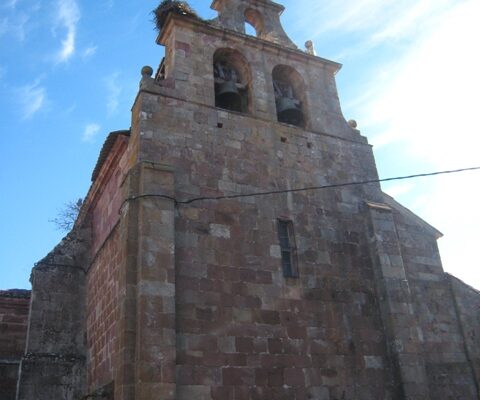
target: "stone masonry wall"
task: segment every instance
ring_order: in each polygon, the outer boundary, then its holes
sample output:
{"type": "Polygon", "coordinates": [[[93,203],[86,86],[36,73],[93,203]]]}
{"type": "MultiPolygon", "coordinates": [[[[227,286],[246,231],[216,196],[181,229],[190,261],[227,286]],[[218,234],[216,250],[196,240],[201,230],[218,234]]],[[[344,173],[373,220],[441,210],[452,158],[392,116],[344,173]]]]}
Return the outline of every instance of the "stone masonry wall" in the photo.
{"type": "MultiPolygon", "coordinates": [[[[178,206],[175,225],[175,265],[177,329],[177,399],[291,399],[295,398],[336,399],[395,398],[394,383],[375,291],[373,274],[360,207],[364,198],[380,198],[378,185],[221,201],[205,201],[178,206]],[[282,274],[276,224],[279,217],[293,220],[298,250],[299,279],[285,279],[282,274]]],[[[301,61],[264,54],[245,47],[240,50],[252,64],[254,74],[252,115],[242,115],[213,108],[213,87],[212,56],[216,48],[229,47],[232,43],[184,30],[170,40],[173,47],[176,39],[188,44],[187,50],[176,53],[172,74],[183,74],[167,97],[144,92],[137,99],[131,140],[140,142],[140,159],[171,165],[175,175],[175,197],[180,200],[198,196],[212,196],[328,184],[377,177],[370,146],[352,129],[348,135],[332,112],[321,112],[326,130],[341,137],[300,129],[275,122],[271,79],[261,74],[281,63],[292,64],[302,72],[307,86],[329,82],[330,72],[312,67],[307,71],[301,61]]],[[[317,97],[317,86],[308,92],[312,104],[328,109],[332,104],[317,97]]],[[[334,87],[328,87],[328,94],[334,93],[334,87]]]]}
{"type": "Polygon", "coordinates": [[[296,195],[293,200],[296,209],[305,210],[315,201],[318,212],[309,216],[288,210],[287,200],[256,201],[252,203],[230,202],[182,210],[177,223],[177,312],[179,317],[177,325],[177,375],[178,399],[187,399],[195,395],[205,399],[281,399],[306,398],[325,399],[382,398],[393,394],[384,335],[376,301],[371,267],[364,262],[367,258],[364,244],[353,224],[327,238],[330,226],[326,222],[341,223],[337,213],[328,204],[296,195]],[[276,229],[276,212],[290,217],[295,221],[300,279],[285,279],[282,274],[276,229]]]}
{"type": "Polygon", "coordinates": [[[25,351],[26,340],[28,321],[28,316],[30,301],[30,291],[26,290],[9,290],[5,291],[0,291],[0,378],[1,398],[4,400],[15,400],[16,386],[20,361],[25,351]]]}
{"type": "MultiPolygon", "coordinates": [[[[389,219],[390,229],[379,219],[377,228],[397,237],[394,256],[402,260],[398,282],[385,282],[390,308],[380,310],[379,301],[385,301],[373,270],[363,211],[365,200],[382,203],[385,198],[376,184],[358,187],[221,200],[202,200],[177,207],[176,226],[177,398],[225,399],[310,398],[322,399],[423,398],[476,398],[475,384],[464,350],[458,322],[439,259],[435,231],[397,211],[389,219]],[[292,219],[295,231],[300,279],[283,278],[275,221],[279,218],[292,219]],[[406,277],[408,291],[401,291],[406,277]],[[385,328],[386,318],[392,322],[385,328]]],[[[167,47],[166,80],[155,83],[144,76],[134,110],[132,140],[138,144],[139,159],[172,165],[175,175],[175,198],[180,201],[198,197],[228,195],[375,179],[377,175],[371,149],[358,132],[348,127],[340,112],[334,79],[334,66],[325,62],[311,62],[291,52],[274,51],[241,35],[220,34],[173,19],[159,38],[167,47]],[[252,73],[249,111],[244,115],[214,108],[212,59],[216,49],[235,48],[248,60],[252,73]],[[305,80],[306,131],[276,122],[271,72],[277,64],[294,67],[305,80]]]]}
{"type": "Polygon", "coordinates": [[[368,230],[371,246],[371,257],[373,262],[375,274],[375,283],[377,290],[377,296],[382,312],[382,319],[392,364],[395,369],[395,377],[398,384],[398,396],[402,399],[430,399],[429,393],[427,372],[425,366],[425,362],[422,352],[422,338],[418,331],[418,323],[413,308],[412,292],[406,276],[405,264],[402,254],[397,225],[391,208],[384,204],[368,202],[369,225],[368,230]]]}
{"type": "Polygon", "coordinates": [[[125,150],[128,143],[128,137],[124,136],[118,136],[112,150],[110,155],[104,163],[94,188],[97,189],[92,197],[92,206],[89,211],[92,216],[91,225],[92,223],[92,259],[97,254],[117,223],[120,216],[119,212],[123,199],[123,193],[120,188],[127,172],[128,166],[128,159],[125,150]]]}
{"type": "Polygon", "coordinates": [[[397,212],[395,216],[399,236],[402,247],[402,254],[407,272],[407,276],[414,300],[414,312],[419,324],[418,331],[414,334],[421,339],[422,345],[430,387],[430,395],[432,399],[478,399],[478,394],[471,366],[468,361],[465,350],[465,344],[448,277],[443,270],[436,241],[435,235],[410,216],[397,212]]]}
{"type": "Polygon", "coordinates": [[[90,268],[87,278],[87,338],[88,360],[88,394],[114,381],[114,365],[118,349],[117,341],[118,305],[119,286],[118,281],[118,270],[122,262],[120,258],[122,253],[118,229],[115,227],[108,240],[100,251],[90,268]]]}
{"type": "Polygon", "coordinates": [[[102,168],[93,186],[88,200],[91,204],[89,211],[93,231],[91,254],[92,262],[88,269],[86,287],[87,307],[86,311],[87,341],[87,349],[88,393],[93,393],[114,381],[118,351],[119,303],[119,271],[124,265],[124,250],[125,244],[121,239],[121,235],[119,231],[120,209],[124,196],[122,185],[127,172],[127,153],[128,137],[118,134],[107,158],[103,163],[102,168]]]}
{"type": "MultiPolygon", "coordinates": [[[[160,41],[166,48],[166,81],[162,83],[162,93],[187,100],[192,104],[200,104],[212,107],[215,105],[214,92],[213,57],[216,50],[226,48],[238,50],[248,61],[248,67],[251,73],[251,81],[249,85],[250,96],[249,113],[259,120],[276,121],[276,110],[272,74],[273,68],[278,65],[287,65],[293,67],[302,77],[306,88],[304,110],[307,117],[307,130],[322,132],[356,141],[362,141],[357,131],[351,129],[342,115],[335,80],[335,74],[341,65],[315,57],[310,57],[299,51],[293,51],[280,47],[270,46],[264,42],[245,35],[225,35],[223,30],[199,24],[193,27],[179,18],[174,18],[170,25],[164,28],[160,41]],[[171,80],[175,80],[173,86],[171,80]]],[[[177,121],[181,125],[195,116],[190,115],[191,118],[183,118],[177,121]]]]}
{"type": "Polygon", "coordinates": [[[73,229],[56,248],[37,264],[32,271],[32,291],[26,351],[20,366],[17,400],[44,400],[53,399],[76,400],[82,397],[85,390],[86,377],[85,364],[85,274],[88,263],[87,250],[89,246],[90,230],[73,229]]]}
{"type": "Polygon", "coordinates": [[[466,353],[475,377],[477,389],[479,389],[480,377],[480,295],[479,291],[467,285],[458,279],[450,275],[448,277],[452,290],[456,311],[459,319],[461,332],[464,339],[465,349],[466,353]]]}

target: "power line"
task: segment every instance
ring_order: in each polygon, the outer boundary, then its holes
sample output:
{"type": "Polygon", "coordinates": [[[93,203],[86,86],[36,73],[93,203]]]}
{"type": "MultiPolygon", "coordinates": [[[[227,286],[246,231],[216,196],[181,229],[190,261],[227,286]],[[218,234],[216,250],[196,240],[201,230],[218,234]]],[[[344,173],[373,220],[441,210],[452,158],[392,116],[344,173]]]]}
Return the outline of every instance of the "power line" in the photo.
{"type": "Polygon", "coordinates": [[[273,195],[280,194],[293,193],[343,187],[354,186],[410,179],[458,173],[462,172],[480,170],[480,167],[472,167],[468,168],[441,171],[404,176],[360,181],[348,182],[317,186],[313,186],[300,188],[279,190],[230,195],[212,196],[198,197],[185,200],[178,200],[172,196],[157,194],[147,194],[131,197],[126,199],[125,202],[151,197],[161,198],[173,201],[177,205],[185,205],[200,201],[217,201],[227,199],[233,199],[253,197],[273,195]]]}
{"type": "Polygon", "coordinates": [[[190,204],[197,201],[231,199],[279,194],[292,193],[307,191],[317,190],[350,186],[361,185],[385,182],[398,180],[402,180],[439,175],[458,173],[467,171],[480,170],[480,167],[473,167],[469,168],[443,171],[405,176],[380,179],[367,180],[363,181],[341,183],[318,186],[313,186],[301,188],[281,190],[261,192],[241,194],[206,197],[198,197],[183,201],[175,201],[179,204],[190,204]]]}

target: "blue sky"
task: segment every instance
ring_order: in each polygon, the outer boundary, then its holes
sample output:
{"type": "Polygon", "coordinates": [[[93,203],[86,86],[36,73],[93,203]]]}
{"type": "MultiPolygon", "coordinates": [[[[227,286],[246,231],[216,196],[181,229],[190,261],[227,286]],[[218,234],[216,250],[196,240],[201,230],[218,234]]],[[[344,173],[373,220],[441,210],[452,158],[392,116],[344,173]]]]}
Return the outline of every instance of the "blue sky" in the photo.
{"type": "MultiPolygon", "coordinates": [[[[27,287],[31,267],[57,244],[64,234],[50,222],[66,202],[86,195],[99,151],[108,132],[130,127],[130,111],[138,86],[141,66],[150,64],[155,70],[163,55],[163,49],[155,44],[156,34],[150,13],[160,1],[80,0],[0,0],[0,148],[2,159],[0,174],[0,288],[27,287]]],[[[478,129],[480,81],[479,23],[480,1],[472,0],[280,0],[287,9],[281,18],[286,31],[300,48],[308,38],[314,41],[318,55],[345,64],[336,78],[345,117],[357,120],[361,131],[374,146],[380,177],[386,177],[480,165],[480,133],[478,129]]],[[[480,289],[479,259],[478,255],[480,216],[480,171],[456,175],[400,182],[384,186],[385,190],[445,234],[439,242],[445,269],[480,289]]],[[[207,0],[189,1],[203,18],[215,17],[207,0]]]]}

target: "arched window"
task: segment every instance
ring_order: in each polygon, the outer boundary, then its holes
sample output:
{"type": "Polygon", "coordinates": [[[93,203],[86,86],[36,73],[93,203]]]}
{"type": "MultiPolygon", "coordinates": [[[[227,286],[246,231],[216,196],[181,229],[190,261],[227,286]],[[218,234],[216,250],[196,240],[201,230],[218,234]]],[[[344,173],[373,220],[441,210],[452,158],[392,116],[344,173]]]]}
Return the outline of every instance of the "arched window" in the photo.
{"type": "Polygon", "coordinates": [[[264,23],[262,15],[257,11],[253,9],[250,8],[245,11],[245,21],[247,26],[246,29],[246,33],[249,34],[253,33],[251,29],[248,28],[248,25],[252,27],[255,31],[255,34],[258,38],[263,33],[264,27],[264,23]]]}
{"type": "Polygon", "coordinates": [[[306,116],[305,112],[306,108],[305,89],[303,79],[299,73],[294,68],[284,65],[278,65],[273,70],[272,74],[277,114],[277,121],[301,127],[305,127],[306,120],[306,116]]]}
{"type": "Polygon", "coordinates": [[[251,82],[251,77],[248,63],[241,53],[236,50],[227,48],[217,50],[214,55],[214,70],[215,92],[215,106],[223,109],[246,113],[249,109],[249,89],[251,82]]]}

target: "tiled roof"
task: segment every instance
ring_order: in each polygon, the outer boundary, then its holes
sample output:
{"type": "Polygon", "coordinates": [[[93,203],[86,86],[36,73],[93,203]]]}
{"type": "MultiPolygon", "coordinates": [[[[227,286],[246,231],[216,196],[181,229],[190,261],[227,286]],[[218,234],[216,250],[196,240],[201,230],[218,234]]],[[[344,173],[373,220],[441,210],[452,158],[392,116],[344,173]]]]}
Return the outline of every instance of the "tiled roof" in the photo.
{"type": "Polygon", "coordinates": [[[15,298],[23,298],[27,299],[31,297],[31,292],[30,290],[20,289],[13,289],[9,290],[0,290],[0,297],[15,298]]]}
{"type": "Polygon", "coordinates": [[[102,167],[110,152],[118,136],[130,136],[130,130],[121,130],[115,131],[110,133],[107,138],[100,152],[99,158],[93,171],[91,181],[94,182],[98,176],[102,167]]]}

